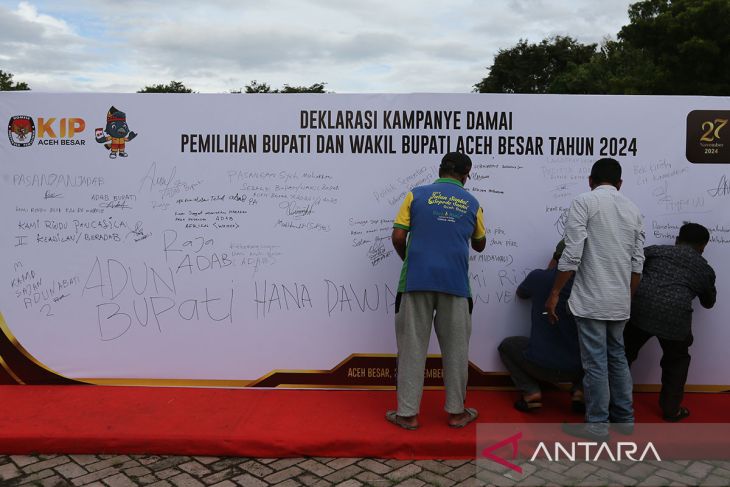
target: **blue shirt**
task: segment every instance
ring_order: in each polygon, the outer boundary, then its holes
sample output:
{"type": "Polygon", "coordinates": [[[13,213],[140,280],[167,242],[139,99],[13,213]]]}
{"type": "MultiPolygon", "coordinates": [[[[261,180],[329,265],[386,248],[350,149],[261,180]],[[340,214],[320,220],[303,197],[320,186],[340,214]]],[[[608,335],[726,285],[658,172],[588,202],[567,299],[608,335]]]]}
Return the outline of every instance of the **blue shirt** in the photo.
{"type": "Polygon", "coordinates": [[[440,178],[432,184],[414,188],[406,197],[394,222],[394,227],[403,229],[409,232],[409,237],[398,289],[399,292],[423,291],[434,291],[464,297],[471,297],[468,272],[469,252],[470,239],[478,240],[486,237],[481,208],[477,199],[467,191],[459,181],[449,178],[440,178]]]}
{"type": "Polygon", "coordinates": [[[542,367],[564,371],[573,371],[582,369],[579,349],[577,328],[574,318],[568,311],[567,302],[573,283],[572,279],[563,287],[556,310],[559,318],[557,324],[550,324],[547,315],[543,314],[545,303],[550,293],[558,269],[551,269],[545,270],[539,269],[531,271],[517,289],[520,294],[529,298],[532,302],[531,317],[531,333],[525,354],[525,358],[542,367]]]}

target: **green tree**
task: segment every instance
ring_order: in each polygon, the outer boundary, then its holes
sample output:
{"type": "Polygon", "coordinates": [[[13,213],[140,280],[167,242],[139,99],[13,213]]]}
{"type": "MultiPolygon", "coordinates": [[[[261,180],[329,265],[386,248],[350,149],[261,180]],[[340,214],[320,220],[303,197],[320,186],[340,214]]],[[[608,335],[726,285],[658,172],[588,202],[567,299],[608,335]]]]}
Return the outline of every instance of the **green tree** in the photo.
{"type": "MultiPolygon", "coordinates": [[[[266,83],[260,83],[253,79],[249,84],[245,86],[245,93],[271,93],[272,91],[270,85],[266,83]]],[[[241,91],[238,92],[241,93],[241,91]]]]}
{"type": "Polygon", "coordinates": [[[309,86],[293,86],[286,84],[280,89],[272,89],[270,85],[253,80],[243,89],[236,90],[232,90],[231,93],[238,94],[247,93],[245,94],[256,93],[326,93],[324,88],[325,88],[326,83],[322,82],[313,84],[309,86]]]}
{"type": "Polygon", "coordinates": [[[501,49],[496,56],[487,76],[474,86],[474,91],[497,93],[547,93],[558,92],[552,86],[554,80],[566,72],[578,66],[589,62],[596,51],[596,44],[583,45],[570,37],[557,36],[542,41],[538,44],[530,44],[525,40],[520,40],[517,45],[509,49],[501,49]]]}
{"type": "Polygon", "coordinates": [[[325,93],[325,85],[324,81],[319,83],[316,83],[309,86],[292,86],[285,84],[283,88],[278,93],[325,93]]]}
{"type": "Polygon", "coordinates": [[[620,30],[618,37],[627,47],[641,52],[646,61],[655,66],[652,93],[657,94],[730,95],[730,0],[645,0],[631,5],[629,11],[630,23],[620,30]]]}
{"type": "Polygon", "coordinates": [[[31,90],[27,83],[23,82],[12,82],[13,74],[0,70],[0,91],[20,91],[31,90]]]}
{"type": "Polygon", "coordinates": [[[594,45],[581,45],[569,37],[547,39],[538,44],[529,44],[522,39],[514,48],[499,51],[487,77],[475,85],[475,91],[515,93],[560,93],[694,95],[730,95],[730,0],[642,0],[629,6],[629,23],[620,29],[615,41],[605,40],[597,51],[594,45]]]}
{"type": "Polygon", "coordinates": [[[600,50],[592,56],[589,62],[577,65],[562,73],[554,79],[549,90],[553,93],[596,94],[650,94],[654,92],[654,80],[661,76],[661,71],[646,55],[642,50],[632,48],[621,42],[606,40],[601,46],[600,50]]]}
{"type": "Polygon", "coordinates": [[[159,84],[148,86],[137,92],[139,93],[192,93],[192,89],[186,87],[182,82],[178,81],[172,81],[168,84],[159,84]]]}

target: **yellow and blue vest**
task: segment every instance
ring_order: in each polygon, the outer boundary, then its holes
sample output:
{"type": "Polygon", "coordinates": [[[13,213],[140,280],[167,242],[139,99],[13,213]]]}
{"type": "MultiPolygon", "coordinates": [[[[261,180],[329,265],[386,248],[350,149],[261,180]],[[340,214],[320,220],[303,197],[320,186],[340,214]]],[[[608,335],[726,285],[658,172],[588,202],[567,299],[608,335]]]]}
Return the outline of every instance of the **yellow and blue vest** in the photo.
{"type": "Polygon", "coordinates": [[[398,292],[425,291],[433,291],[471,298],[468,270],[470,239],[480,240],[486,237],[482,210],[477,199],[467,191],[459,181],[449,178],[439,178],[433,184],[417,187],[407,194],[394,221],[394,227],[409,231],[409,236],[398,288],[398,292]]]}

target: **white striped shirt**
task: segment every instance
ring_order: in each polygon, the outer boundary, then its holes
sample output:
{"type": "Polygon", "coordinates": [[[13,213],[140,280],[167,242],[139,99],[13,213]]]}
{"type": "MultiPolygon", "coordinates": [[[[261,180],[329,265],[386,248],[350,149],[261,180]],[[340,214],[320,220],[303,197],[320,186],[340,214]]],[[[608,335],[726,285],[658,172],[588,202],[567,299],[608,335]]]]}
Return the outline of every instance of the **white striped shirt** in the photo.
{"type": "Polygon", "coordinates": [[[575,271],[576,275],[568,305],[575,316],[600,320],[625,320],[629,318],[631,301],[630,290],[631,273],[642,273],[644,258],[643,248],[645,238],[642,215],[636,205],[611,185],[600,185],[592,191],[578,195],[571,204],[565,228],[565,247],[558,265],[559,271],[575,271]]]}

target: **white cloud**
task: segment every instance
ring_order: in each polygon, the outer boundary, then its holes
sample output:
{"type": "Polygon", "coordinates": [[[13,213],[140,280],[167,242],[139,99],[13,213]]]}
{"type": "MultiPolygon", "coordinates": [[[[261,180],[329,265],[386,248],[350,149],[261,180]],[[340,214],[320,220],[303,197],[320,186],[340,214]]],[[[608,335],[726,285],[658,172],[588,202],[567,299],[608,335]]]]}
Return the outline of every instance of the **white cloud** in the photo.
{"type": "Polygon", "coordinates": [[[146,85],[179,80],[199,92],[223,92],[241,87],[254,79],[279,87],[284,84],[305,85],[325,81],[328,89],[338,92],[467,92],[481,79],[500,48],[510,48],[521,38],[534,43],[553,35],[570,35],[582,42],[598,42],[627,23],[628,1],[510,0],[456,0],[449,2],[404,0],[399,2],[380,0],[273,0],[265,2],[218,0],[206,1],[178,0],[172,8],[167,3],[144,0],[25,1],[12,6],[0,0],[0,69],[14,73],[16,80],[28,82],[34,90],[111,91],[135,91],[146,85]]]}
{"type": "Polygon", "coordinates": [[[66,22],[48,15],[40,14],[36,7],[26,2],[20,2],[15,13],[18,18],[32,24],[42,25],[44,37],[53,38],[59,37],[63,38],[67,36],[73,37],[73,32],[66,22]]]}
{"type": "Polygon", "coordinates": [[[98,69],[101,58],[90,49],[92,43],[75,32],[72,26],[62,19],[46,14],[40,13],[36,7],[27,2],[20,2],[14,10],[0,4],[0,49],[3,53],[1,69],[13,73],[15,80],[27,82],[32,88],[51,91],[58,91],[60,86],[64,86],[68,89],[78,89],[75,84],[70,83],[70,79],[88,70],[98,69]]]}

